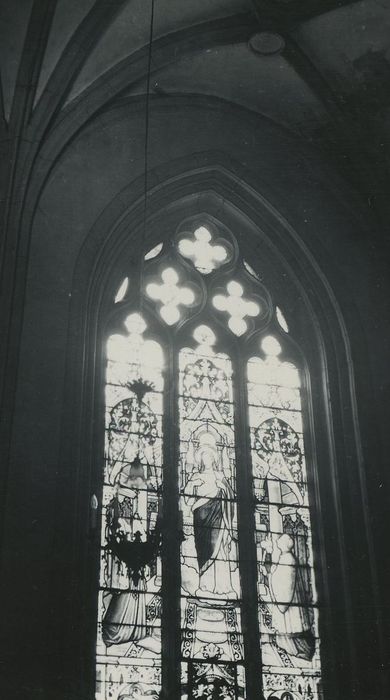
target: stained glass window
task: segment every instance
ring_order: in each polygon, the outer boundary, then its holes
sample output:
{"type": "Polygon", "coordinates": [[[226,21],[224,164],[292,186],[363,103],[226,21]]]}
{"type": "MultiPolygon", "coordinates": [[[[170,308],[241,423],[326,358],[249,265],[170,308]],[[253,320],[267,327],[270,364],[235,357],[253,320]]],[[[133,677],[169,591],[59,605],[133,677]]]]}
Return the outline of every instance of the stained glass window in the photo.
{"type": "Polygon", "coordinates": [[[240,607],[241,592],[239,576],[235,460],[234,412],[232,389],[232,369],[230,359],[225,353],[214,353],[213,346],[216,339],[211,329],[205,325],[195,329],[196,347],[181,349],[179,363],[180,449],[179,475],[181,511],[183,515],[183,541],[181,547],[182,623],[183,691],[182,698],[213,697],[244,697],[243,652],[240,607]]]}
{"type": "Polygon", "coordinates": [[[242,286],[239,282],[233,280],[228,282],[226,290],[226,294],[216,294],[212,299],[214,307],[220,311],[227,313],[229,317],[228,321],[228,325],[230,329],[235,335],[240,336],[244,334],[249,328],[245,317],[255,317],[259,315],[260,311],[259,305],[256,301],[247,299],[243,296],[244,290],[242,286]]]}
{"type": "Polygon", "coordinates": [[[96,700],[121,700],[165,697],[162,679],[170,650],[176,649],[177,657],[168,659],[177,674],[176,700],[249,700],[248,687],[262,689],[265,700],[319,700],[320,672],[317,599],[315,586],[302,402],[309,400],[302,388],[299,364],[285,358],[288,327],[282,309],[273,305],[272,296],[240,254],[238,243],[228,231],[198,221],[186,223],[170,241],[161,242],[144,255],[142,310],[131,306],[127,278],[116,287],[114,329],[106,341],[106,439],[102,504],[101,557],[97,637],[96,700]],[[171,485],[170,508],[174,509],[181,528],[169,543],[177,552],[167,558],[164,501],[167,483],[171,485]],[[168,609],[163,593],[168,559],[178,568],[168,574],[179,582],[176,599],[168,609]],[[249,616],[246,601],[249,584],[257,601],[249,616]],[[252,523],[242,536],[239,523],[252,523]],[[242,490],[243,474],[249,490],[242,490]]]}
{"type": "Polygon", "coordinates": [[[255,512],[258,573],[258,609],[263,669],[263,686],[266,697],[278,698],[288,692],[292,698],[318,698],[317,688],[320,674],[320,668],[316,598],[313,573],[313,556],[303,435],[300,380],[297,368],[289,362],[281,360],[282,347],[274,336],[265,336],[259,346],[259,355],[250,358],[247,369],[253,481],[255,500],[255,512]]]}
{"type": "Polygon", "coordinates": [[[116,303],[118,303],[122,301],[125,297],[128,290],[129,284],[129,279],[127,276],[122,282],[119,287],[115,296],[114,301],[116,303]]]}
{"type": "Polygon", "coordinates": [[[210,231],[206,226],[201,226],[188,236],[183,235],[180,239],[177,245],[182,256],[193,261],[194,266],[203,274],[208,274],[228,261],[230,254],[229,246],[226,240],[217,238],[215,242],[210,231]]]}
{"type": "Polygon", "coordinates": [[[107,344],[106,397],[106,454],[104,474],[101,561],[97,647],[97,670],[96,699],[101,700],[124,697],[141,697],[146,694],[158,694],[161,686],[161,574],[159,513],[162,481],[162,403],[164,358],[160,345],[146,336],[146,324],[140,314],[132,313],[125,319],[124,334],[111,335],[107,344]]]}

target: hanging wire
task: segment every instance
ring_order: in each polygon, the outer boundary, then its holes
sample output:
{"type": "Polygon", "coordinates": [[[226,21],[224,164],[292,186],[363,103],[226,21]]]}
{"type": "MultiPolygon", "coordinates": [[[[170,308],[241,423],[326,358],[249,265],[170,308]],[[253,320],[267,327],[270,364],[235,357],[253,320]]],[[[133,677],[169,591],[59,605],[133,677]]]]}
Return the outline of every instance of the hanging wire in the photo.
{"type": "Polygon", "coordinates": [[[150,87],[153,41],[154,19],[154,8],[155,0],[151,0],[150,26],[149,33],[148,59],[147,72],[146,96],[145,103],[145,124],[144,147],[144,191],[143,222],[140,231],[137,248],[138,260],[137,290],[139,297],[139,304],[140,312],[142,309],[143,295],[142,291],[144,262],[146,236],[148,195],[148,160],[149,138],[150,97],[150,87]]]}

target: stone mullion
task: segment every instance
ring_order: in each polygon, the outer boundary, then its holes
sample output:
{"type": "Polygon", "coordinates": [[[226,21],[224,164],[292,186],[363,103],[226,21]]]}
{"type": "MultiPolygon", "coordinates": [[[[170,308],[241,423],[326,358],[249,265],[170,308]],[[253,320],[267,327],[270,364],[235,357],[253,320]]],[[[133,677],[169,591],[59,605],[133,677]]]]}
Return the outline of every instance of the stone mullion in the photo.
{"type": "Polygon", "coordinates": [[[246,364],[240,356],[234,358],[233,373],[233,383],[235,415],[236,457],[236,472],[237,488],[239,564],[242,595],[242,620],[246,685],[246,697],[250,700],[262,700],[262,667],[258,612],[257,575],[257,556],[255,536],[254,499],[251,465],[250,434],[248,420],[248,410],[246,364]]]}
{"type": "Polygon", "coordinates": [[[180,650],[181,646],[180,631],[180,531],[178,480],[179,439],[178,390],[178,352],[171,347],[167,352],[168,358],[165,379],[164,412],[163,487],[163,531],[162,554],[162,696],[163,700],[180,700],[180,650]]]}

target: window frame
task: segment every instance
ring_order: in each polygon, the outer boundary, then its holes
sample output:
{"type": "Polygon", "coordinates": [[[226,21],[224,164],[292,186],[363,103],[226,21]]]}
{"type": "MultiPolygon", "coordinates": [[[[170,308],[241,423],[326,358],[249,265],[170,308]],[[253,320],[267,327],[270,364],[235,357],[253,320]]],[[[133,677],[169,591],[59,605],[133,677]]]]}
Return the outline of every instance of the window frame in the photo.
{"type": "MultiPolygon", "coordinates": [[[[250,357],[259,353],[259,339],[276,329],[285,342],[282,354],[283,361],[291,362],[297,367],[301,380],[301,408],[305,454],[313,453],[311,448],[314,442],[310,419],[311,407],[309,372],[305,357],[291,334],[284,331],[276,321],[276,303],[271,290],[267,289],[261,281],[261,274],[257,281],[243,266],[244,258],[236,235],[212,216],[202,213],[181,220],[172,239],[172,247],[175,248],[179,230],[204,225],[233,241],[234,252],[231,261],[204,276],[208,281],[220,277],[252,280],[266,298],[270,310],[258,328],[238,337],[228,330],[226,323],[204,307],[192,314],[185,314],[183,320],[169,327],[160,317],[155,303],[142,296],[140,301],[132,296],[131,275],[128,270],[126,276],[130,278],[130,290],[120,302],[114,302],[115,293],[123,279],[119,277],[110,281],[111,301],[102,332],[103,347],[111,333],[125,333],[123,322],[130,313],[140,312],[147,324],[146,337],[164,344],[167,367],[165,374],[163,429],[163,463],[170,466],[164,470],[163,495],[162,544],[161,554],[163,571],[162,588],[162,684],[164,697],[180,697],[181,626],[180,621],[180,541],[177,535],[181,527],[179,502],[180,498],[176,465],[179,461],[180,430],[170,430],[172,424],[179,425],[178,361],[181,348],[195,345],[191,332],[198,324],[207,324],[217,333],[216,351],[228,352],[233,370],[234,421],[235,439],[239,552],[251,550],[251,558],[239,556],[239,565],[242,594],[241,610],[244,630],[244,666],[246,670],[247,697],[262,697],[261,635],[257,618],[252,611],[258,608],[257,577],[257,556],[255,540],[255,510],[244,506],[253,500],[253,476],[251,466],[250,432],[248,419],[247,364],[250,357]],[[253,648],[258,650],[254,664],[253,648]],[[237,267],[241,268],[239,278],[235,272],[237,267]]],[[[320,575],[316,554],[315,539],[318,524],[314,513],[313,466],[307,467],[309,508],[312,526],[311,532],[314,562],[313,568],[317,591],[320,575]]],[[[182,284],[188,283],[194,277],[193,263],[175,253],[183,269],[188,271],[189,279],[183,277],[182,284]]],[[[165,239],[156,237],[146,245],[143,240],[143,255],[165,239]]],[[[164,250],[157,257],[157,266],[174,265],[174,262],[164,261],[169,252],[164,250]]],[[[148,264],[143,264],[143,288],[148,282],[148,264]]],[[[206,302],[212,302],[207,297],[207,283],[202,291],[206,302]]],[[[102,490],[97,498],[100,503],[102,490]]]]}
{"type": "MultiPolygon", "coordinates": [[[[263,198],[222,168],[200,173],[196,171],[185,177],[181,191],[175,178],[160,189],[149,205],[151,212],[148,227],[150,248],[172,230],[173,222],[194,215],[212,216],[234,232],[241,230],[239,243],[244,256],[253,255],[260,249],[259,259],[270,260],[263,283],[276,291],[279,304],[290,318],[295,315],[296,331],[311,377],[306,379],[311,401],[306,410],[310,439],[306,446],[306,458],[318,465],[313,474],[311,509],[320,527],[313,529],[313,546],[316,570],[324,573],[317,580],[318,599],[322,601],[320,627],[325,697],[337,697],[341,687],[354,680],[354,645],[351,636],[345,642],[336,637],[341,615],[351,619],[350,593],[345,556],[346,547],[338,492],[339,466],[346,458],[335,423],[343,409],[353,429],[357,430],[352,377],[341,373],[343,366],[349,363],[349,348],[342,318],[328,283],[297,233],[263,198]],[[327,573],[335,566],[338,574],[336,583],[327,573]],[[296,315],[296,293],[298,289],[300,306],[296,315]],[[329,545],[336,532],[337,546],[329,545]]],[[[104,360],[101,350],[104,339],[104,324],[117,284],[132,261],[129,230],[135,239],[143,221],[143,208],[140,202],[124,206],[122,192],[93,228],[77,265],[71,311],[70,340],[64,438],[64,460],[75,465],[74,501],[71,506],[73,525],[73,567],[79,574],[73,595],[81,602],[77,647],[79,651],[74,672],[77,693],[82,687],[87,697],[93,697],[94,687],[93,676],[96,605],[96,573],[98,569],[96,554],[96,511],[91,510],[91,495],[99,492],[101,473],[102,436],[105,432],[100,419],[104,381],[104,360]]],[[[356,436],[356,451],[360,445],[356,436]]]]}

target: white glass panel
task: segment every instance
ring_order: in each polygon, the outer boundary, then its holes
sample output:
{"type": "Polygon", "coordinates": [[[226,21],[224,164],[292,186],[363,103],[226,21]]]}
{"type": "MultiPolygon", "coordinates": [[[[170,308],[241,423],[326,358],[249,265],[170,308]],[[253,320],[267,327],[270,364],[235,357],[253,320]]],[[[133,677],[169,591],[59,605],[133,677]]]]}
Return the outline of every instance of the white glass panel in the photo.
{"type": "Polygon", "coordinates": [[[244,266],[249,273],[250,274],[258,280],[260,280],[260,278],[259,276],[251,266],[244,260],[243,262],[244,266]]]}
{"type": "Polygon", "coordinates": [[[182,698],[191,698],[216,697],[237,699],[245,697],[243,674],[236,662],[243,660],[243,646],[240,603],[241,595],[238,556],[238,533],[236,495],[234,417],[232,398],[232,368],[228,355],[214,352],[215,334],[209,327],[201,326],[193,334],[199,345],[196,349],[185,348],[179,354],[180,463],[179,470],[180,507],[182,513],[184,538],[181,547],[181,569],[182,651],[183,665],[182,698]]]}
{"type": "Polygon", "coordinates": [[[123,300],[125,296],[128,289],[129,283],[129,279],[128,277],[124,278],[124,279],[119,287],[115,297],[114,302],[117,303],[123,300]]]}
{"type": "Polygon", "coordinates": [[[179,241],[178,246],[179,251],[182,256],[188,258],[193,261],[194,266],[203,274],[208,274],[228,260],[228,250],[223,240],[218,243],[214,243],[210,232],[206,227],[202,226],[195,230],[192,238],[183,238],[179,241]]]}
{"type": "Polygon", "coordinates": [[[163,243],[159,243],[148,252],[144,257],[145,261],[147,261],[156,257],[158,256],[161,251],[163,247],[163,243]]]}
{"type": "Polygon", "coordinates": [[[299,374],[296,367],[279,359],[282,349],[279,341],[274,336],[266,336],[261,343],[261,349],[266,355],[265,359],[252,356],[247,365],[249,407],[248,414],[250,428],[256,527],[258,607],[262,654],[262,662],[264,666],[263,689],[266,700],[280,700],[287,697],[296,700],[317,700],[320,669],[318,629],[309,508],[309,498],[305,465],[299,374]]]}
{"type": "Polygon", "coordinates": [[[230,329],[235,335],[240,336],[244,334],[249,327],[245,319],[247,317],[254,317],[258,316],[260,312],[260,308],[259,304],[244,297],[244,290],[241,284],[235,281],[230,281],[227,285],[227,294],[217,294],[213,297],[212,302],[215,308],[219,311],[227,313],[229,317],[228,321],[228,325],[230,329]]]}
{"type": "Polygon", "coordinates": [[[179,285],[179,276],[174,268],[169,267],[164,270],[161,275],[162,281],[149,283],[146,287],[146,292],[149,297],[155,301],[160,303],[159,312],[164,321],[169,325],[173,325],[179,321],[181,316],[179,306],[191,306],[195,300],[195,296],[194,292],[191,288],[179,285]]]}
{"type": "Polygon", "coordinates": [[[283,330],[287,333],[289,332],[289,328],[285,317],[283,313],[279,307],[277,305],[276,310],[276,314],[279,324],[283,330]]]}
{"type": "Polygon", "coordinates": [[[160,538],[160,498],[162,483],[162,401],[164,356],[159,344],[144,337],[147,327],[141,314],[129,314],[125,322],[128,333],[111,335],[107,342],[106,397],[106,437],[101,536],[101,557],[97,644],[96,695],[97,700],[118,700],[128,697],[158,697],[161,687],[161,563],[159,552],[160,538]]]}

